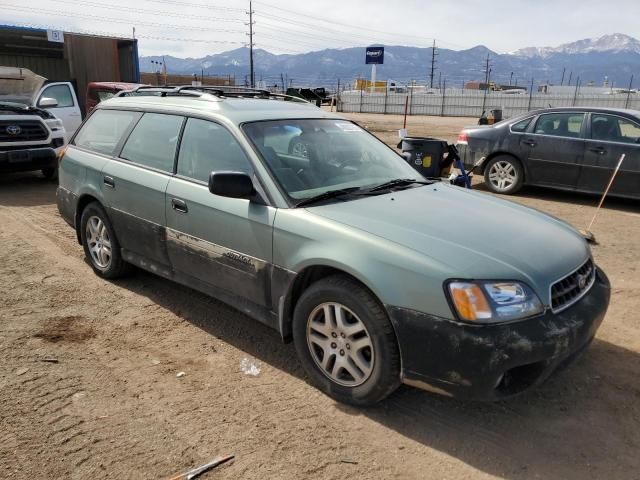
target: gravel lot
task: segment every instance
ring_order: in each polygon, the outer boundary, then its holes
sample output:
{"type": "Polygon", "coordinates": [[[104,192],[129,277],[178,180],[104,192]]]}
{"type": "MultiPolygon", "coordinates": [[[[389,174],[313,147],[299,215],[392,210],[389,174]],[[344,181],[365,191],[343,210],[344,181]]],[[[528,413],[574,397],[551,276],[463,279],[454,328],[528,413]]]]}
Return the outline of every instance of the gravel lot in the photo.
{"type": "MultiPolygon", "coordinates": [[[[211,479],[475,478],[539,479],[640,478],[640,203],[610,200],[593,230],[600,244],[593,249],[596,260],[609,275],[613,286],[611,308],[591,348],[573,366],[553,377],[539,389],[512,400],[498,403],[460,402],[404,387],[377,408],[361,410],[337,404],[308,385],[291,345],[281,345],[277,334],[234,310],[193,291],[140,271],[124,281],[108,282],[94,276],[72,231],[59,216],[55,204],[55,186],[34,173],[0,177],[0,442],[0,478],[39,479],[62,478],[166,478],[225,453],[236,453],[236,460],[202,476],[211,479]],[[243,373],[242,360],[260,369],[256,376],[243,373]]],[[[594,210],[595,198],[528,188],[512,199],[584,227],[594,210]]],[[[409,134],[453,138],[470,119],[410,117],[409,134]]],[[[390,143],[396,142],[401,116],[349,115],[390,143]]]]}

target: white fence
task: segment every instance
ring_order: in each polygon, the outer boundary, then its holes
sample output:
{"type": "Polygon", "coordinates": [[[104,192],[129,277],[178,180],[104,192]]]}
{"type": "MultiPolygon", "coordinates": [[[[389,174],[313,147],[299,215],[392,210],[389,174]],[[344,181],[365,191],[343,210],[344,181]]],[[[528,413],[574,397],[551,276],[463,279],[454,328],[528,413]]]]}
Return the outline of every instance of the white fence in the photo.
{"type": "Polygon", "coordinates": [[[419,92],[402,93],[355,91],[340,91],[338,102],[338,110],[344,112],[395,114],[404,114],[406,101],[408,115],[463,116],[478,117],[485,111],[497,108],[503,109],[503,117],[508,118],[540,108],[576,106],[640,109],[640,93],[622,94],[583,94],[565,95],[539,93],[509,94],[488,91],[485,98],[485,92],[459,89],[448,89],[430,94],[419,92]]]}

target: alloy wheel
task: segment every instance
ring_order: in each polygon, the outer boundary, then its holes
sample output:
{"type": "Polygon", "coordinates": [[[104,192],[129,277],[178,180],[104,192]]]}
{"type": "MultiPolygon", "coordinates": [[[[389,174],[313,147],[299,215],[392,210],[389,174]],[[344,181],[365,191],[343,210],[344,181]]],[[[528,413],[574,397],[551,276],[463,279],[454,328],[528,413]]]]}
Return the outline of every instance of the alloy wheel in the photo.
{"type": "Polygon", "coordinates": [[[510,161],[501,160],[492,164],[489,171],[489,180],[494,188],[498,191],[508,191],[517,181],[517,172],[515,167],[510,161]]]}
{"type": "Polygon", "coordinates": [[[97,216],[91,216],[88,220],[86,226],[86,240],[90,254],[95,265],[102,269],[108,268],[111,262],[112,255],[111,242],[107,228],[103,221],[97,216]]]}
{"type": "Polygon", "coordinates": [[[324,375],[334,382],[343,386],[354,387],[362,384],[371,376],[375,360],[373,342],[364,324],[355,313],[345,306],[339,303],[324,303],[317,306],[308,317],[306,333],[309,350],[314,361],[324,375]]]}

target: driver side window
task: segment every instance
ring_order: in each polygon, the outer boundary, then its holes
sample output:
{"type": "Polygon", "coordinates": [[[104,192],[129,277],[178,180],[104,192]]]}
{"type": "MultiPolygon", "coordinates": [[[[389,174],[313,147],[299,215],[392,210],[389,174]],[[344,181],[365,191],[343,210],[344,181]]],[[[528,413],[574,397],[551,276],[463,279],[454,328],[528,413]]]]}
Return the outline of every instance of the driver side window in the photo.
{"type": "Polygon", "coordinates": [[[640,126],[628,120],[615,116],[603,114],[591,114],[591,136],[593,140],[622,142],[627,143],[637,143],[640,138],[640,126]]]}
{"type": "Polygon", "coordinates": [[[177,174],[206,183],[208,182],[209,176],[212,171],[231,171],[252,173],[252,168],[249,160],[236,140],[226,128],[213,122],[189,117],[183,133],[178,160],[177,174]]]}

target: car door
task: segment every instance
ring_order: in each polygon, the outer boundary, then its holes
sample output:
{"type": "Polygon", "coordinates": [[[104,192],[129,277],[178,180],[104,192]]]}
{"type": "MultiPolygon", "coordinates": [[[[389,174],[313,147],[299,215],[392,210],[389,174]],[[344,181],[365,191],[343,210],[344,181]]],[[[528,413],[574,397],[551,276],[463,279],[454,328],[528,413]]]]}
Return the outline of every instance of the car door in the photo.
{"type": "Polygon", "coordinates": [[[520,144],[523,152],[526,152],[527,164],[526,176],[528,184],[555,186],[565,188],[576,188],[584,153],[585,143],[583,135],[585,112],[558,112],[542,114],[536,119],[533,129],[526,134],[521,136],[520,144]]]}
{"type": "Polygon", "coordinates": [[[166,191],[167,247],[170,260],[177,277],[183,276],[188,284],[198,283],[205,286],[204,290],[218,297],[221,291],[235,300],[240,299],[241,306],[248,305],[246,301],[258,306],[270,308],[270,267],[272,260],[272,227],[276,212],[275,208],[250,202],[249,200],[217,196],[209,192],[208,185],[209,174],[213,171],[240,171],[253,174],[253,169],[247,156],[234,136],[222,125],[206,120],[189,118],[184,129],[178,157],[176,176],[170,180],[166,191]]]}
{"type": "Polygon", "coordinates": [[[71,137],[80,125],[82,121],[81,110],[75,92],[69,82],[58,82],[45,85],[38,96],[37,104],[39,105],[43,98],[51,98],[57,101],[57,106],[46,108],[62,121],[68,136],[71,137]]]}
{"type": "Polygon", "coordinates": [[[582,190],[599,193],[604,191],[622,154],[625,154],[625,158],[617,176],[611,188],[610,193],[615,194],[640,198],[640,142],[640,122],[636,122],[629,118],[611,114],[591,112],[583,168],[578,186],[582,190]]]}
{"type": "Polygon", "coordinates": [[[178,141],[184,120],[183,116],[154,113],[145,113],[137,123],[124,143],[117,158],[107,163],[102,172],[102,190],[117,237],[123,249],[123,256],[126,260],[152,270],[160,270],[160,273],[169,274],[170,264],[165,243],[165,226],[166,222],[164,205],[166,188],[174,169],[178,141]]]}

